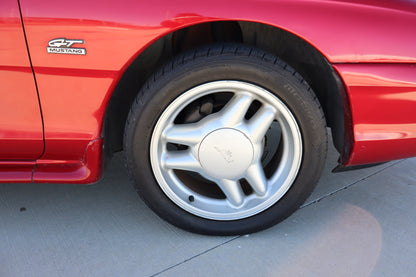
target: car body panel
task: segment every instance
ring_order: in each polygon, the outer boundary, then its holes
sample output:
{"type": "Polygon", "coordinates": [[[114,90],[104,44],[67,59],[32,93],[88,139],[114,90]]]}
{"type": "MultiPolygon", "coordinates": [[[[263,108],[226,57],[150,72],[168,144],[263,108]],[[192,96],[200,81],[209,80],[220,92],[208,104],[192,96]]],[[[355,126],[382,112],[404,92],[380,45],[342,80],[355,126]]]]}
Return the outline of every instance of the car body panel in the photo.
{"type": "Polygon", "coordinates": [[[264,23],[292,32],[317,48],[331,63],[358,62],[416,62],[415,48],[416,40],[415,36],[408,36],[414,32],[416,7],[416,2],[403,0],[391,1],[355,1],[267,0],[200,1],[184,0],[178,1],[158,0],[150,2],[129,0],[120,1],[91,1],[73,0],[70,5],[56,5],[56,1],[46,0],[41,2],[30,0],[21,0],[22,11],[34,66],[79,68],[78,59],[71,60],[66,57],[52,57],[45,52],[46,43],[51,39],[60,37],[77,38],[81,35],[88,45],[88,55],[82,59],[83,63],[82,68],[95,69],[120,70],[149,44],[158,38],[178,29],[203,22],[226,20],[237,20],[264,23]],[[102,56],[113,51],[113,55],[102,56]]]}
{"type": "Polygon", "coordinates": [[[101,178],[103,171],[103,139],[95,139],[88,144],[80,161],[72,160],[51,160],[41,159],[37,161],[36,168],[33,172],[32,178],[32,182],[37,183],[61,183],[63,182],[68,183],[85,184],[97,182],[101,178]]]}
{"type": "MultiPolygon", "coordinates": [[[[36,79],[43,117],[45,145],[44,153],[38,161],[32,179],[37,182],[72,182],[87,183],[96,181],[101,174],[103,125],[106,110],[113,91],[124,72],[136,57],[158,39],[182,28],[207,22],[236,20],[261,23],[285,30],[296,35],[317,49],[337,70],[345,84],[348,98],[344,102],[345,113],[351,114],[353,125],[346,128],[347,137],[352,139],[345,144],[350,146],[349,156],[342,162],[346,165],[376,162],[416,155],[416,149],[411,146],[405,154],[402,147],[396,154],[389,150],[381,156],[377,148],[400,144],[405,140],[386,136],[390,132],[396,133],[409,116],[401,113],[398,97],[403,96],[402,87],[408,88],[408,74],[413,74],[412,64],[416,64],[416,38],[414,34],[416,23],[416,3],[404,0],[390,1],[368,0],[362,1],[330,0],[269,0],[195,1],[187,0],[173,1],[161,0],[151,1],[74,0],[68,5],[61,5],[51,0],[38,1],[30,0],[20,0],[21,9],[27,42],[36,79]],[[388,82],[374,83],[381,93],[375,96],[381,108],[390,110],[387,114],[396,114],[393,121],[385,116],[374,116],[364,111],[371,94],[366,94],[366,85],[350,85],[358,80],[363,69],[366,75],[374,75],[386,80],[393,76],[392,82],[396,85],[396,91],[391,91],[392,84],[388,82]],[[86,48],[86,55],[51,54],[47,52],[48,42],[58,38],[84,40],[78,47],[86,48]],[[374,128],[382,126],[392,129],[378,137],[369,135],[374,133],[374,128]],[[365,66],[370,63],[391,64],[385,76],[379,67],[365,66]],[[396,104],[388,106],[386,96],[393,97],[396,104]],[[411,72],[402,77],[394,72],[407,71],[411,72]],[[345,64],[358,65],[350,68],[345,64]]],[[[414,125],[405,124],[408,144],[414,145],[414,125]]],[[[408,90],[407,105],[414,107],[413,92],[408,90]]],[[[15,85],[18,90],[28,91],[23,82],[15,85]]],[[[31,73],[26,64],[26,74],[31,73]]]]}
{"type": "Polygon", "coordinates": [[[350,160],[347,165],[375,163],[415,156],[416,152],[416,64],[339,64],[334,67],[341,73],[347,88],[351,105],[355,144],[351,152],[350,160]]]}
{"type": "Polygon", "coordinates": [[[36,164],[35,161],[18,162],[14,161],[0,161],[0,183],[23,183],[32,182],[32,177],[34,169],[36,164]]]}
{"type": "Polygon", "coordinates": [[[2,39],[0,46],[0,154],[0,160],[35,160],[42,155],[44,145],[43,140],[42,120],[34,78],[29,59],[23,30],[17,1],[9,0],[3,0],[1,5],[0,16],[0,36],[2,39]]]}

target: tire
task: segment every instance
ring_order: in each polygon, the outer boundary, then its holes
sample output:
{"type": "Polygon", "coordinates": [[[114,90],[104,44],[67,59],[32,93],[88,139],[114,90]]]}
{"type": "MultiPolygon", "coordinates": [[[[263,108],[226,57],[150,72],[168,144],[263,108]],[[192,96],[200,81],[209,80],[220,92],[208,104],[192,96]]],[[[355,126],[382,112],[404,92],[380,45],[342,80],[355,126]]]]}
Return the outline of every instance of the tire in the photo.
{"type": "Polygon", "coordinates": [[[318,181],[325,162],[327,147],[326,123],[319,102],[306,81],[288,65],[276,57],[258,49],[236,44],[206,46],[186,53],[167,64],[144,85],[131,108],[126,125],[124,144],[127,167],[136,189],[147,205],[162,218],[174,225],[192,232],[214,235],[231,235],[252,233],[272,226],[292,214],[309,196],[318,181]]]}

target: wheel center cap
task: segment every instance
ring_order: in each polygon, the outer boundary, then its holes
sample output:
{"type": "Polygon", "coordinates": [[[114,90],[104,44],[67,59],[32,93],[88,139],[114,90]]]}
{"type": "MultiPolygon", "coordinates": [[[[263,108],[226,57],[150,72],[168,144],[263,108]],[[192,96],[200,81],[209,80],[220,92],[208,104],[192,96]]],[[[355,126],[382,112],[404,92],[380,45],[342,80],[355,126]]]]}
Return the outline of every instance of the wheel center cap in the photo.
{"type": "Polygon", "coordinates": [[[243,133],[237,130],[228,128],[224,128],[222,129],[217,129],[206,136],[202,141],[199,148],[198,157],[201,164],[205,172],[214,178],[223,179],[233,179],[240,178],[244,173],[252,162],[254,152],[252,143],[243,133]]]}

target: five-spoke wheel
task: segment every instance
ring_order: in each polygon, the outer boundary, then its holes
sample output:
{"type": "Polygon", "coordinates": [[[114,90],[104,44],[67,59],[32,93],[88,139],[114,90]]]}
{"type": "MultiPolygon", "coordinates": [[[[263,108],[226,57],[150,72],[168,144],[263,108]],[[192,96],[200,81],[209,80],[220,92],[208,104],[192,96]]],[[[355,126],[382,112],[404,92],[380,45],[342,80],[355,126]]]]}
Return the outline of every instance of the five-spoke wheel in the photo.
{"type": "Polygon", "coordinates": [[[185,92],[166,108],[156,124],[152,137],[150,148],[151,164],[157,180],[162,189],[171,200],[190,213],[210,219],[223,220],[239,219],[257,214],[279,200],[293,183],[299,169],[302,155],[302,141],[298,126],[289,109],[273,94],[255,85],[239,81],[217,81],[200,85],[185,92]],[[179,115],[194,103],[205,104],[217,98],[216,94],[227,93],[230,98],[220,110],[205,116],[196,122],[183,124],[177,123],[179,115]],[[280,136],[276,142],[266,142],[282,144],[274,149],[281,151],[278,164],[268,178],[265,173],[265,165],[261,163],[265,148],[267,132],[278,132],[280,136]],[[192,189],[205,180],[212,182],[209,186],[218,187],[224,195],[224,199],[192,189]],[[201,178],[180,178],[184,173],[188,175],[198,174],[201,178]],[[244,183],[248,188],[245,193],[243,189],[244,183]],[[277,127],[271,129],[273,121],[277,127]],[[251,117],[247,119],[250,111],[251,117]]]}

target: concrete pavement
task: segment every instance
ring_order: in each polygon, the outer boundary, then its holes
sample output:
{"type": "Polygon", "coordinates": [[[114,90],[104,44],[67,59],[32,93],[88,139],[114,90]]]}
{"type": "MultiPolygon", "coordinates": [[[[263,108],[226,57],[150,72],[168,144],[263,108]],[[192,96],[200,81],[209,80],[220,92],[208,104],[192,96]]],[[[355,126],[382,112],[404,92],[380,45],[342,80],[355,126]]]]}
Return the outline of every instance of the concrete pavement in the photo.
{"type": "Polygon", "coordinates": [[[31,276],[209,276],[416,276],[416,158],[392,162],[371,168],[335,174],[329,172],[336,164],[337,155],[331,147],[325,171],[315,191],[302,208],[284,222],[268,230],[251,235],[231,237],[212,237],[193,234],[178,229],[162,221],[144,205],[130,184],[120,155],[116,155],[109,165],[103,180],[92,186],[52,184],[0,184],[0,277],[31,276]]]}

